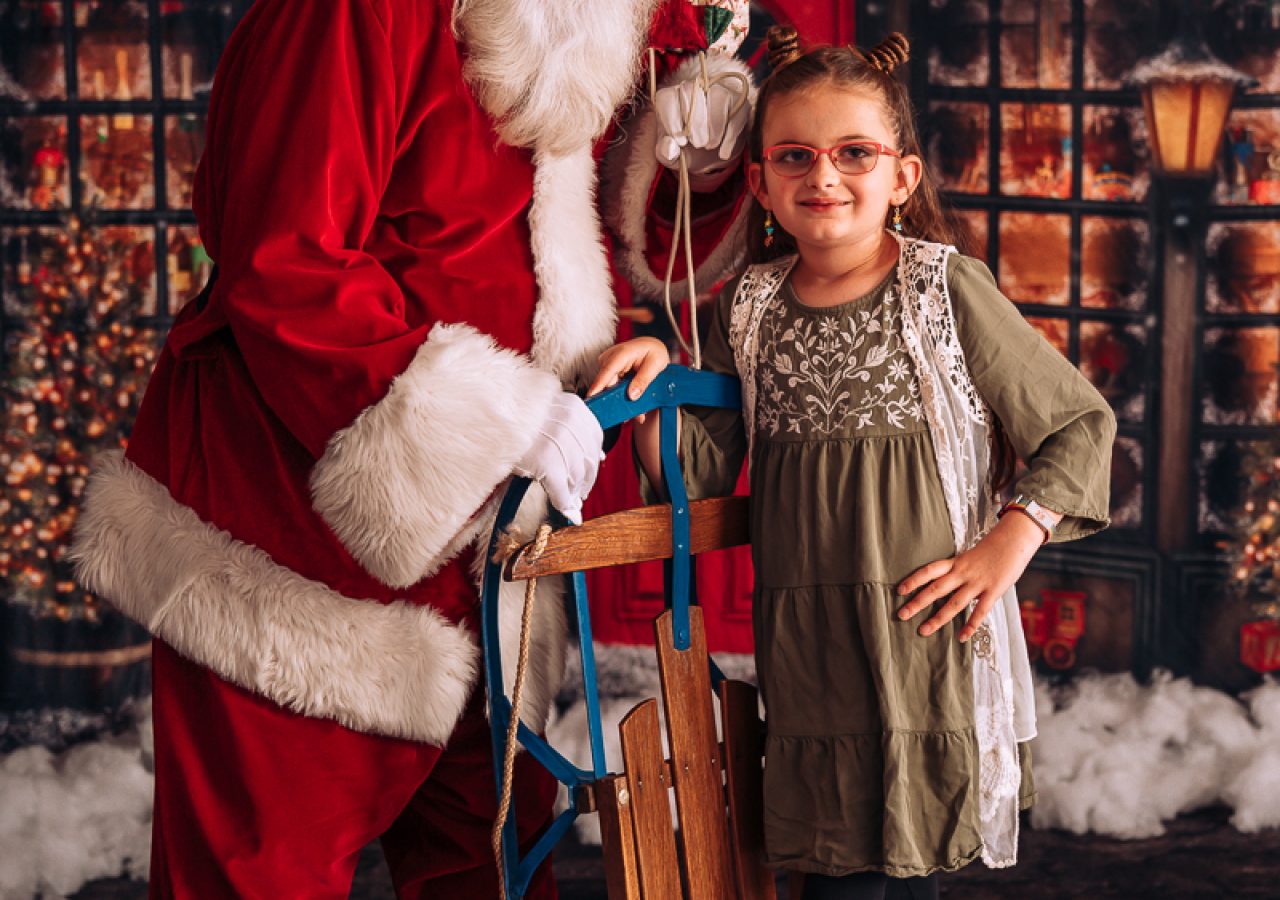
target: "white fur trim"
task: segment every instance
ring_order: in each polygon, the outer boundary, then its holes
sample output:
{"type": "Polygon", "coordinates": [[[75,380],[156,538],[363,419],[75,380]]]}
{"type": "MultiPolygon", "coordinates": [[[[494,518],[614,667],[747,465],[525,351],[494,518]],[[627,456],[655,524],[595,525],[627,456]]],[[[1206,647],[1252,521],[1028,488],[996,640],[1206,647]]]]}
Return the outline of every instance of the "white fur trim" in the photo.
{"type": "Polygon", "coordinates": [[[433,573],[477,531],[476,513],[534,440],[560,387],[556,378],[467,325],[437,325],[382,400],[363,411],[353,424],[334,435],[312,472],[311,485],[314,506],[361,565],[385,584],[403,588],[433,573]]]}
{"type": "Polygon", "coordinates": [[[584,147],[574,153],[558,156],[540,152],[535,154],[536,170],[532,204],[529,214],[532,248],[540,294],[533,322],[533,359],[541,366],[557,373],[565,384],[572,386],[594,371],[599,354],[616,341],[616,315],[609,268],[596,207],[596,167],[589,147],[584,147]]]}
{"type": "MultiPolygon", "coordinates": [[[[647,298],[663,297],[663,280],[653,274],[646,256],[646,224],[649,217],[647,206],[651,189],[660,167],[655,153],[658,125],[651,103],[646,102],[630,122],[626,140],[610,149],[604,160],[602,177],[605,221],[620,240],[615,259],[618,266],[637,293],[647,298]]],[[[695,286],[699,295],[721,280],[745,268],[745,234],[750,203],[744,202],[724,236],[695,272],[695,286]]],[[[725,71],[740,72],[752,83],[750,101],[754,106],[756,91],[750,68],[740,60],[720,54],[707,54],[708,74],[713,77],[725,71]]],[[[663,84],[669,85],[694,77],[700,69],[696,56],[681,64],[663,84]]],[[[682,255],[674,268],[671,292],[672,299],[686,297],[686,279],[674,280],[676,275],[685,271],[682,255]]]]}
{"type": "Polygon", "coordinates": [[[181,653],[230,681],[304,715],[335,720],[353,729],[442,745],[453,730],[478,677],[479,653],[476,637],[428,607],[348,598],[276,564],[267,554],[200,520],[192,510],[174,501],[165,488],[123,458],[120,452],[99,456],[85,495],[71,554],[80,583],[109,600],[181,653]]]}
{"type": "Polygon", "coordinates": [[[605,129],[618,106],[627,99],[636,83],[649,26],[661,0],[458,0],[454,10],[454,30],[467,45],[468,57],[463,74],[481,105],[494,118],[499,135],[508,144],[558,154],[572,152],[593,142],[605,129]]]}

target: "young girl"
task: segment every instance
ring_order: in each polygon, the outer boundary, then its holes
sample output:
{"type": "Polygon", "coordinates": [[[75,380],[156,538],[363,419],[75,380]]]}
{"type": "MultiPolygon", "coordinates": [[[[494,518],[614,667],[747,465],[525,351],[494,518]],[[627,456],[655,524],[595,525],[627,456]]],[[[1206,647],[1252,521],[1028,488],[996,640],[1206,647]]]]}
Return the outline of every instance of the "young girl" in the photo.
{"type": "MultiPolygon", "coordinates": [[[[907,42],[897,34],[872,51],[826,46],[800,53],[791,29],[773,29],[769,37],[773,74],[760,92],[751,138],[750,183],[759,207],[750,250],[756,263],[721,293],[704,356],[705,368],[739,375],[743,386],[743,412],[690,409],[682,413],[681,453],[691,497],[731,494],[744,457],[750,458],[756,661],[766,709],[765,836],[769,864],[807,873],[804,898],[884,896],[887,888],[936,897],[936,872],[955,870],[980,857],[997,867],[1016,859],[1018,812],[1033,801],[1025,743],[1035,735],[1030,674],[1012,587],[1041,543],[1080,538],[1108,525],[1108,477],[1115,418],[1101,396],[1002,296],[985,265],[956,251],[937,194],[927,180],[908,96],[889,72],[907,58],[907,42]],[[994,493],[1010,483],[1016,453],[1028,466],[1013,486],[1014,501],[999,509],[994,493]]],[[[633,397],[669,362],[665,347],[651,338],[620,344],[603,354],[593,393],[634,371],[633,397]]],[[[656,416],[636,426],[636,449],[649,483],[659,484],[656,416]]]]}

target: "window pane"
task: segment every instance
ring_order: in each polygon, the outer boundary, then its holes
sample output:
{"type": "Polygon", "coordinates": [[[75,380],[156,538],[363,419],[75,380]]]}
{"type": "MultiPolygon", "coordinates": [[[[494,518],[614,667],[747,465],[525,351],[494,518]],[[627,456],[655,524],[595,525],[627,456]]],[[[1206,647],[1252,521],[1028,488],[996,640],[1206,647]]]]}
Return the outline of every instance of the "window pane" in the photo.
{"type": "Polygon", "coordinates": [[[222,38],[230,29],[231,4],[223,3],[161,3],[161,37],[163,49],[163,93],[167,97],[189,100],[194,99],[196,92],[207,90],[212,81],[222,38]]]}
{"type": "Polygon", "coordinates": [[[1050,88],[1069,87],[1071,74],[1071,4],[1038,0],[1004,0],[1001,7],[1001,84],[1006,87],[1033,87],[1050,88]]]}
{"type": "Polygon", "coordinates": [[[1213,223],[1209,229],[1206,244],[1207,267],[1206,310],[1216,313],[1280,313],[1280,221],[1240,224],[1213,223]]]}
{"type": "Polygon", "coordinates": [[[1227,204],[1280,204],[1280,110],[1274,109],[1237,110],[1229,116],[1222,156],[1224,164],[1220,166],[1214,196],[1215,202],[1227,204]]]}
{"type": "Polygon", "coordinates": [[[1149,286],[1150,258],[1149,228],[1146,222],[1134,219],[1117,219],[1106,217],[1082,217],[1081,276],[1081,305],[1086,307],[1140,310],[1146,307],[1149,286]]]}
{"type": "Polygon", "coordinates": [[[192,114],[166,117],[166,185],[168,206],[172,209],[190,209],[195,172],[205,146],[206,122],[205,117],[192,114]]]}
{"type": "Polygon", "coordinates": [[[147,7],[145,3],[93,2],[77,0],[75,7],[77,34],[76,47],[80,98],[87,99],[128,101],[151,98],[150,54],[147,39],[147,7]]]}
{"type": "Polygon", "coordinates": [[[1119,435],[1115,440],[1112,453],[1111,508],[1112,528],[1136,528],[1142,525],[1143,479],[1144,462],[1142,446],[1136,439],[1119,435]]]}
{"type": "Polygon", "coordinates": [[[1280,327],[1258,327],[1254,328],[1206,328],[1203,362],[1204,394],[1202,400],[1203,421],[1214,424],[1249,425],[1271,425],[1277,422],[1277,383],[1280,364],[1280,327]]]}
{"type": "Polygon", "coordinates": [[[967,193],[987,193],[989,185],[988,170],[988,108],[985,104],[971,103],[933,103],[930,108],[924,139],[933,173],[938,177],[938,185],[941,189],[967,193]]]}
{"type": "Polygon", "coordinates": [[[1242,524],[1241,518],[1246,497],[1248,472],[1257,464],[1257,460],[1273,457],[1275,447],[1261,442],[1205,441],[1200,444],[1201,455],[1197,465],[1199,485],[1198,524],[1200,532],[1230,532],[1242,524]]]}
{"type": "Polygon", "coordinates": [[[1136,324],[1123,325],[1112,323],[1084,321],[1080,327],[1080,370],[1090,380],[1112,407],[1120,421],[1139,422],[1143,419],[1145,405],[1144,386],[1146,371],[1148,339],[1146,327],[1136,324]]]}
{"type": "Polygon", "coordinates": [[[1069,357],[1069,337],[1070,325],[1069,320],[1065,319],[1045,317],[1033,317],[1027,316],[1026,321],[1034,327],[1051,344],[1065,357],[1069,357]]]}
{"type": "Polygon", "coordinates": [[[143,115],[119,113],[113,115],[81,116],[81,173],[85,206],[97,205],[107,209],[141,209],[154,207],[153,137],[151,117],[143,115]]]}
{"type": "Polygon", "coordinates": [[[1002,138],[1000,156],[1000,189],[1004,194],[1065,198],[1071,197],[1070,106],[1054,104],[1002,104],[1001,109],[1002,138]]]}
{"type": "Polygon", "coordinates": [[[76,255],[70,252],[71,242],[66,232],[56,228],[34,228],[16,227],[0,230],[0,241],[4,252],[3,308],[5,315],[16,321],[32,320],[44,315],[55,317],[63,315],[71,305],[71,281],[76,272],[76,255]]]}
{"type": "Polygon", "coordinates": [[[0,97],[23,101],[66,98],[66,86],[62,7],[60,3],[50,2],[37,3],[10,0],[0,3],[0,97]]]}
{"type": "Polygon", "coordinates": [[[1142,111],[1135,108],[1085,107],[1083,113],[1084,143],[1082,167],[1082,191],[1084,199],[1123,201],[1141,201],[1146,198],[1150,177],[1145,147],[1147,139],[1142,111]]]}
{"type": "Polygon", "coordinates": [[[973,245],[966,250],[974,257],[986,261],[990,265],[988,232],[989,228],[987,212],[982,210],[956,210],[955,215],[962,225],[968,228],[973,245]]]}
{"type": "Polygon", "coordinates": [[[1006,212],[999,215],[999,254],[998,281],[1003,292],[1015,302],[1063,305],[1070,301],[1070,219],[1066,215],[1006,212]]]}
{"type": "Polygon", "coordinates": [[[167,250],[167,267],[169,314],[174,315],[201,291],[209,276],[212,264],[200,241],[197,228],[193,226],[178,226],[168,229],[167,250]]]}
{"type": "Polygon", "coordinates": [[[3,169],[0,173],[0,207],[12,209],[65,209],[70,202],[65,116],[33,116],[8,119],[0,130],[3,158],[3,169]]]}
{"type": "Polygon", "coordinates": [[[949,36],[947,40],[933,42],[930,52],[929,71],[930,81],[934,84],[968,86],[986,86],[989,80],[989,56],[987,48],[987,0],[932,0],[929,12],[929,22],[935,33],[949,36]]]}
{"type": "Polygon", "coordinates": [[[1280,3],[1256,2],[1213,3],[1205,12],[1207,18],[1205,33],[1210,49],[1226,63],[1258,79],[1260,84],[1256,91],[1265,92],[1280,92],[1280,3]]]}
{"type": "Polygon", "coordinates": [[[1166,46],[1167,36],[1161,34],[1156,26],[1160,19],[1157,0],[1093,0],[1085,5],[1085,29],[1084,76],[1086,89],[1117,89],[1123,87],[1123,80],[1139,61],[1161,51],[1166,46]]]}

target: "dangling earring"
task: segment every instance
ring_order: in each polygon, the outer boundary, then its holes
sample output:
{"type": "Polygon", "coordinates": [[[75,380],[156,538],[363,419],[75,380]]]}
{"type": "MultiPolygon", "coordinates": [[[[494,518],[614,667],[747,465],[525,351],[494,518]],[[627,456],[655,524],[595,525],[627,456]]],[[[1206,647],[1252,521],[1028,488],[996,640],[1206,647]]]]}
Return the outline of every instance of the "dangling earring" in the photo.
{"type": "Polygon", "coordinates": [[[901,234],[902,232],[902,225],[901,206],[895,206],[894,208],[893,227],[896,233],[901,234]]]}
{"type": "Polygon", "coordinates": [[[765,233],[764,244],[765,247],[771,247],[774,241],[774,236],[775,228],[772,217],[771,211],[766,211],[766,216],[764,222],[764,229],[765,233]]]}

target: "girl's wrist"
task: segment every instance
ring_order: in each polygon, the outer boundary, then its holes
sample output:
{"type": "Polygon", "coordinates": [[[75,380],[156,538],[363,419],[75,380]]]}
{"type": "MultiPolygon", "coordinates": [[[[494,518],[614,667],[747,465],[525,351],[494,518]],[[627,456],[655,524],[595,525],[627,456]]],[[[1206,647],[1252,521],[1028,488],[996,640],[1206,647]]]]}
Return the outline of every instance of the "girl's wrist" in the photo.
{"type": "Polygon", "coordinates": [[[1030,556],[1045,543],[1045,533],[1042,527],[1030,517],[1017,510],[1011,510],[1001,517],[994,528],[1003,529],[1009,536],[1018,540],[1020,544],[1025,544],[1029,551],[1027,555],[1030,556]]]}

